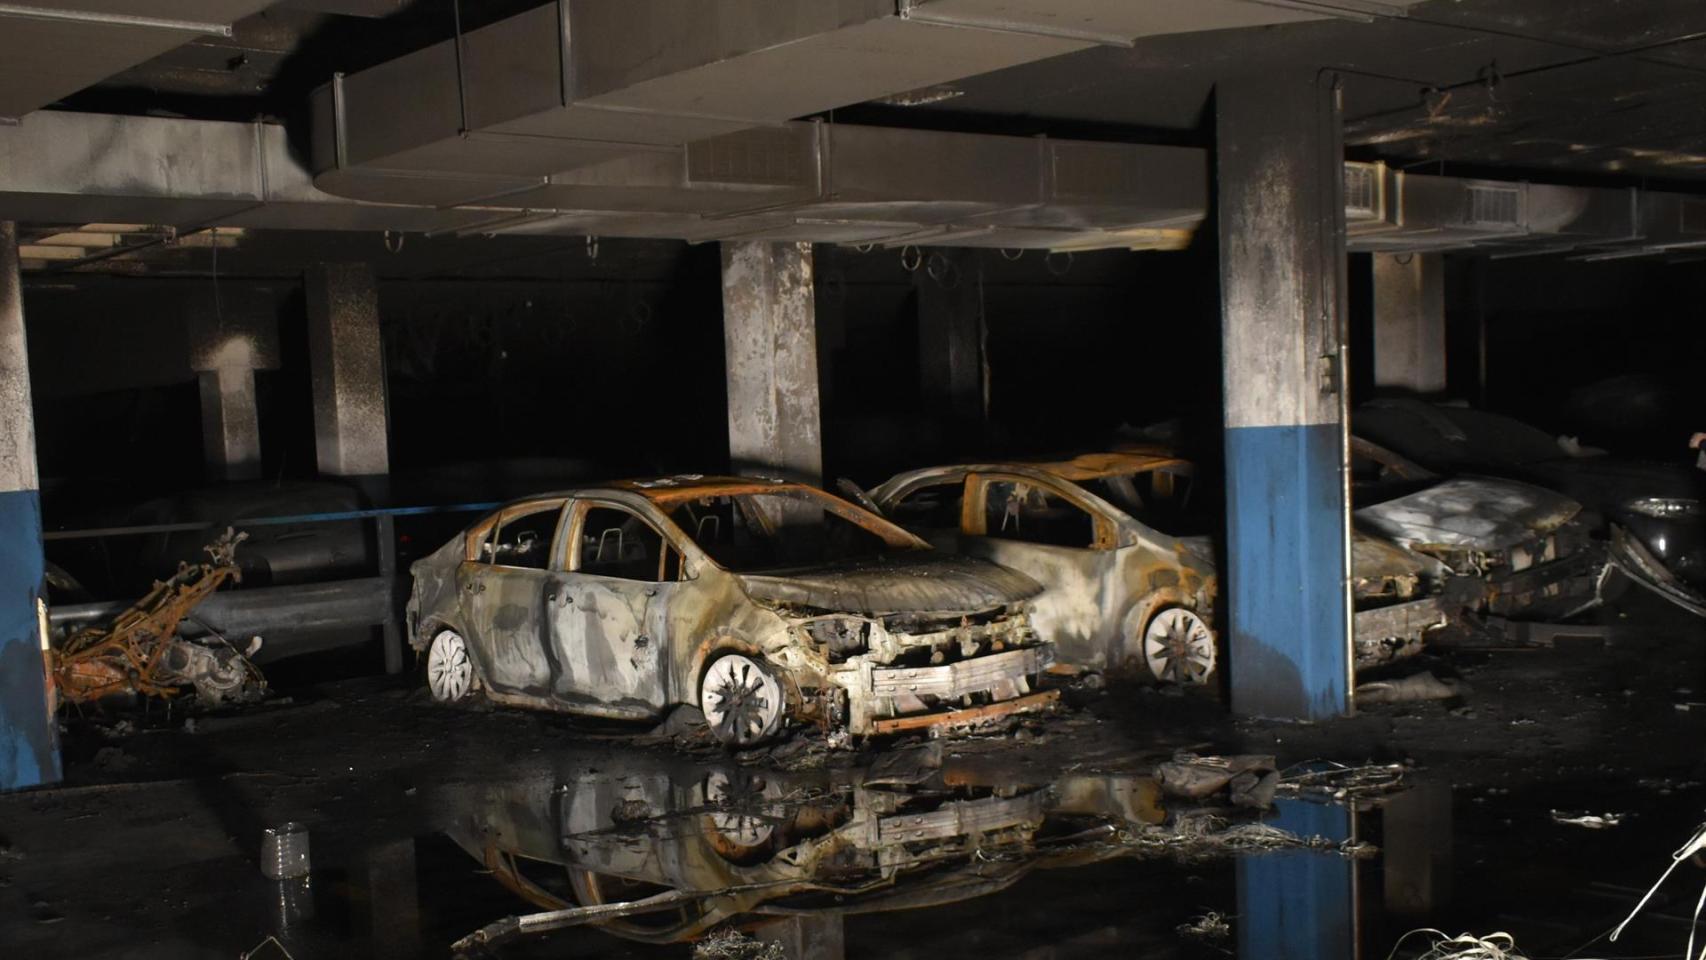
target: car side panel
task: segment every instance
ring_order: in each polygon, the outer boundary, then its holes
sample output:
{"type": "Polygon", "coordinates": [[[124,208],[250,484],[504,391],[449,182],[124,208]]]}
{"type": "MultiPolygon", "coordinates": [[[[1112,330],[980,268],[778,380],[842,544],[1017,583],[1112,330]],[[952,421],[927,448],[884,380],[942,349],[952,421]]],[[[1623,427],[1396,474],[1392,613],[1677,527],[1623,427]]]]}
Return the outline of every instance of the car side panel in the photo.
{"type": "Polygon", "coordinates": [[[548,631],[547,649],[555,665],[551,679],[552,694],[571,705],[595,700],[609,710],[647,716],[657,713],[667,702],[666,673],[662,668],[667,630],[665,611],[683,584],[642,582],[578,573],[556,574],[546,592],[548,631]]]}

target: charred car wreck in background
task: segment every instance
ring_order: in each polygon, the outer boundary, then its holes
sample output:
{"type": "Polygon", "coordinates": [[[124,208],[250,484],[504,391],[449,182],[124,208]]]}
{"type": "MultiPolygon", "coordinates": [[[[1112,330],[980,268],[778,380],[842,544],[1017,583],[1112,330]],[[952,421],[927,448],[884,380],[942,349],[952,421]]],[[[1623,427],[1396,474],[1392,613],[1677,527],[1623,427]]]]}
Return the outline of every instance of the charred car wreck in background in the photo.
{"type": "Polygon", "coordinates": [[[686,477],[629,482],[529,498],[496,511],[412,567],[414,588],[407,612],[410,640],[425,655],[428,686],[439,700],[460,700],[479,690],[498,703],[616,718],[656,718],[679,704],[699,706],[716,737],[731,745],[756,744],[775,736],[789,721],[816,723],[836,736],[885,734],[924,727],[966,725],[1047,704],[1058,691],[1034,692],[1030,682],[1052,663],[1053,650],[1032,627],[1029,601],[1041,588],[1024,575],[975,558],[947,556],[883,519],[811,487],[767,480],[686,477]]]}
{"type": "Polygon", "coordinates": [[[1599,583],[1606,561],[1581,517],[1581,505],[1557,493],[1513,480],[1468,476],[1445,480],[1389,451],[1359,438],[1352,441],[1353,526],[1353,583],[1358,667],[1378,664],[1419,652],[1429,633],[1472,617],[1490,616],[1521,620],[1566,618],[1600,604],[1599,583]]]}
{"type": "MultiPolygon", "coordinates": [[[[1212,609],[1217,588],[1209,517],[1192,515],[1193,465],[1156,448],[1089,454],[1056,463],[961,465],[901,473],[873,491],[874,502],[890,516],[941,546],[994,560],[1037,578],[1046,588],[1033,616],[1039,631],[1056,642],[1061,662],[1101,670],[1139,662],[1156,679],[1207,683],[1217,661],[1212,609]],[[1175,537],[1157,532],[1155,526],[1197,535],[1175,537]]],[[[1476,612],[1516,618],[1569,615],[1597,603],[1595,584],[1603,564],[1576,519],[1580,505],[1549,491],[1508,480],[1468,478],[1444,482],[1374,446],[1360,443],[1357,465],[1376,472],[1373,482],[1358,483],[1353,548],[1356,666],[1369,667],[1418,653],[1430,635],[1476,612]]]]}
{"type": "Polygon", "coordinates": [[[1045,586],[1032,617],[1038,630],[1055,644],[1062,663],[1097,670],[1117,670],[1129,664],[1158,681],[1209,683],[1219,659],[1212,624],[1217,587],[1212,542],[1207,536],[1178,536],[1161,532],[1161,527],[1182,534],[1197,528],[1188,511],[1195,471],[1190,463],[1165,453],[1089,454],[1054,464],[1007,463],[951,466],[915,470],[895,476],[871,492],[872,501],[888,516],[946,550],[986,558],[1034,577],[1045,586]]]}
{"type": "Polygon", "coordinates": [[[1630,581],[1701,617],[1706,613],[1706,476],[1684,465],[1621,459],[1556,438],[1515,419],[1469,408],[1404,399],[1376,401],[1358,408],[1352,419],[1356,435],[1441,475],[1480,474],[1511,478],[1554,490],[1584,505],[1583,527],[1606,547],[1609,564],[1603,575],[1601,595],[1610,597],[1617,579],[1630,581]]]}

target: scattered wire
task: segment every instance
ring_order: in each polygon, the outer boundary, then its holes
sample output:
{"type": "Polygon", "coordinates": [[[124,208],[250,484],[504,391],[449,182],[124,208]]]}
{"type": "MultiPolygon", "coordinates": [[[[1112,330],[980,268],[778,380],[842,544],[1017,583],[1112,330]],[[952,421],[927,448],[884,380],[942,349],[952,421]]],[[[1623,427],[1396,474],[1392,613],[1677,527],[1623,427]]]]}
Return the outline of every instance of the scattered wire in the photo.
{"type": "MultiPolygon", "coordinates": [[[[1701,824],[1685,844],[1672,853],[1672,862],[1624,920],[1610,933],[1609,940],[1615,942],[1624,929],[1645,906],[1679,864],[1693,856],[1706,850],[1706,824],[1701,824]]],[[[1694,950],[1695,938],[1702,910],[1706,907],[1706,888],[1703,888],[1692,917],[1689,936],[1683,959],[1706,960],[1706,946],[1697,957],[1694,950]]]]}
{"type": "Polygon", "coordinates": [[[1513,937],[1509,933],[1497,932],[1482,936],[1465,933],[1453,937],[1433,928],[1423,928],[1408,932],[1397,941],[1386,960],[1393,960],[1405,942],[1416,936],[1435,938],[1427,950],[1415,960],[1528,960],[1527,956],[1516,948],[1513,937]]]}

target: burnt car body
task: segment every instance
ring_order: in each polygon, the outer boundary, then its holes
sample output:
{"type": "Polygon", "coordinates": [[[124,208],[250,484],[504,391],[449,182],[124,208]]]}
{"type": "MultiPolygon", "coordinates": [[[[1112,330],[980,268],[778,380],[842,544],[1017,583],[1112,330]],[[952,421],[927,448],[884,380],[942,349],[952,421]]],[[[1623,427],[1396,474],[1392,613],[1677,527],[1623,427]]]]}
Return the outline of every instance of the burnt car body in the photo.
{"type": "Polygon", "coordinates": [[[1054,463],[985,463],[928,468],[898,474],[870,492],[872,501],[886,515],[946,550],[987,559],[1034,576],[1045,588],[1032,613],[1036,628],[1055,643],[1061,662],[1096,670],[1115,670],[1132,666],[1158,680],[1207,683],[1219,659],[1212,625],[1217,584],[1210,538],[1163,534],[1155,524],[1190,526],[1188,506],[1195,470],[1189,462],[1164,452],[1093,453],[1054,463]]]}
{"type": "Polygon", "coordinates": [[[1105,842],[1117,832],[1136,834],[1166,821],[1156,780],[1131,774],[1084,774],[1031,783],[998,766],[943,760],[939,750],[920,748],[892,755],[898,778],[880,769],[783,772],[646,755],[563,757],[554,769],[528,778],[451,788],[433,806],[450,814],[440,829],[505,887],[541,911],[664,900],[656,909],[599,923],[600,930],[647,944],[695,941],[723,924],[754,930],[793,916],[850,916],[941,905],[1000,892],[1037,869],[1075,866],[1139,853],[1137,845],[1105,842]]]}
{"type": "Polygon", "coordinates": [[[1358,666],[1367,666],[1418,652],[1428,633],[1459,620],[1465,612],[1519,619],[1568,617],[1598,604],[1606,554],[1592,539],[1580,504],[1560,494],[1529,484],[1501,478],[1466,476],[1445,479],[1360,437],[1352,441],[1353,569],[1358,666]]]}
{"type": "Polygon", "coordinates": [[[685,703],[702,709],[714,733],[728,744],[761,743],[791,721],[815,723],[834,733],[861,736],[932,726],[969,724],[1047,704],[1058,692],[1032,692],[1030,681],[1052,662],[1052,646],[1041,640],[1029,621],[1029,600],[1041,590],[1029,577],[977,559],[938,555],[919,539],[873,514],[805,485],[746,478],[683,477],[623,482],[527,498],[495,511],[412,567],[414,586],[407,613],[411,643],[427,654],[428,685],[439,700],[460,700],[478,689],[497,703],[615,718],[651,719],[685,703]]]}
{"type": "MultiPolygon", "coordinates": [[[[1190,463],[1160,448],[1134,448],[1051,463],[970,465],[913,471],[891,479],[871,493],[880,510],[942,547],[988,558],[1029,574],[1046,586],[1033,615],[1037,628],[1056,642],[1061,662],[1101,670],[1136,660],[1156,679],[1207,682],[1214,669],[1213,602],[1218,590],[1211,541],[1203,535],[1172,537],[1153,528],[1159,524],[1184,533],[1210,526],[1190,503],[1195,473],[1190,463]],[[1056,515],[1070,506],[1092,519],[1090,543],[1066,543],[1056,527],[1026,532],[1024,521],[1032,505],[1022,502],[1015,526],[1006,509],[1014,483],[1028,485],[1056,515]],[[1182,638],[1166,617],[1187,621],[1198,641],[1182,638]]],[[[1362,669],[1418,653],[1430,635],[1455,623],[1466,609],[1515,617],[1574,612],[1596,603],[1596,578],[1601,568],[1576,518],[1581,507],[1569,499],[1533,486],[1490,477],[1444,481],[1374,445],[1362,444],[1356,454],[1377,471],[1382,481],[1357,483],[1352,547],[1355,665],[1362,669]]]]}
{"type": "Polygon", "coordinates": [[[1593,535],[1606,543],[1613,570],[1699,616],[1706,614],[1706,475],[1685,465],[1631,460],[1588,452],[1572,456],[1555,438],[1515,419],[1466,407],[1432,404],[1414,400],[1381,400],[1359,407],[1352,419],[1356,436],[1392,451],[1439,475],[1472,473],[1511,478],[1560,492],[1585,506],[1584,520],[1593,535]]]}

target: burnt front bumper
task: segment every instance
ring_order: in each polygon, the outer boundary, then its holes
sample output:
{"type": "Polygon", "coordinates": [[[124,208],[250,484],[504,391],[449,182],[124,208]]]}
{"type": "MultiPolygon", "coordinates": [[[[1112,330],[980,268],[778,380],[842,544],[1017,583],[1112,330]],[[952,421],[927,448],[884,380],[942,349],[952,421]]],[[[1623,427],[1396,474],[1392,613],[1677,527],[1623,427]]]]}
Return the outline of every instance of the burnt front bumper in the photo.
{"type": "Polygon", "coordinates": [[[848,731],[858,735],[885,733],[942,725],[967,725],[1020,711],[1040,708],[1057,697],[1057,693],[1031,694],[1030,679],[1041,674],[1055,661],[1053,645],[1044,643],[931,666],[892,666],[869,663],[861,664],[848,688],[848,731]]]}

